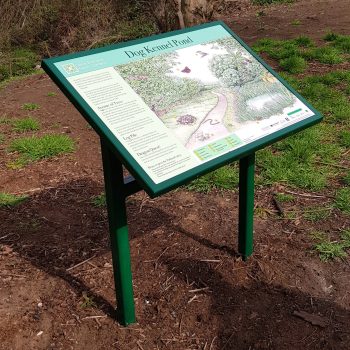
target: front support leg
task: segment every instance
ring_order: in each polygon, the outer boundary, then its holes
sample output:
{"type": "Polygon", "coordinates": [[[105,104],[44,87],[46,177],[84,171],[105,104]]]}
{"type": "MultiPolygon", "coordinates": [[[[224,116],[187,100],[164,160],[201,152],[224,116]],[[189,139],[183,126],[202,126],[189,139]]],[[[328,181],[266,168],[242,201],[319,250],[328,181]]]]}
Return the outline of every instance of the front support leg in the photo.
{"type": "Polygon", "coordinates": [[[253,253],[253,228],[254,206],[254,183],[255,153],[253,153],[240,159],[239,168],[239,229],[238,250],[244,260],[253,253]]]}
{"type": "Polygon", "coordinates": [[[115,288],[117,303],[117,319],[120,324],[127,325],[135,322],[135,314],[132,279],[130,253],[127,220],[125,200],[126,196],[124,185],[123,172],[122,164],[113,153],[105,142],[101,138],[101,146],[104,174],[106,200],[107,204],[109,224],[110,238],[113,265],[115,288]]]}

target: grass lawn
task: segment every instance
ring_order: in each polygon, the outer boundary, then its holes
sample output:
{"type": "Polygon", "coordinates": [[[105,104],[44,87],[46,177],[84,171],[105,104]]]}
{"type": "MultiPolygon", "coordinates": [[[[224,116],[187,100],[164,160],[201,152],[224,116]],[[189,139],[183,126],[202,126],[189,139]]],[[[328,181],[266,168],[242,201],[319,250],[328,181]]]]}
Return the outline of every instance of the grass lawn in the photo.
{"type": "Polygon", "coordinates": [[[36,136],[26,137],[14,139],[9,146],[9,151],[18,153],[19,157],[16,162],[16,164],[12,164],[12,167],[20,167],[30,162],[35,161],[46,158],[51,158],[59,155],[73,152],[75,148],[74,142],[71,138],[66,135],[56,134],[48,134],[40,137],[36,136]]]}

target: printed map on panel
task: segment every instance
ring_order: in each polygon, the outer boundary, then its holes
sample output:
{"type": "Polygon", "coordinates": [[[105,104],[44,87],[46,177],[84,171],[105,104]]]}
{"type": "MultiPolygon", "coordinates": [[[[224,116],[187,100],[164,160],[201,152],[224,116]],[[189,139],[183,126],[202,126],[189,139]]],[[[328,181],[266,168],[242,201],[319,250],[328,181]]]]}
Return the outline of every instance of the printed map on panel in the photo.
{"type": "Polygon", "coordinates": [[[165,54],[114,67],[117,71],[146,103],[149,107],[190,151],[203,146],[215,140],[234,134],[243,128],[257,128],[262,122],[270,119],[272,123],[279,119],[283,119],[284,124],[289,122],[285,109],[290,110],[297,103],[297,98],[233,38],[225,38],[202,44],[196,45],[165,54]]]}

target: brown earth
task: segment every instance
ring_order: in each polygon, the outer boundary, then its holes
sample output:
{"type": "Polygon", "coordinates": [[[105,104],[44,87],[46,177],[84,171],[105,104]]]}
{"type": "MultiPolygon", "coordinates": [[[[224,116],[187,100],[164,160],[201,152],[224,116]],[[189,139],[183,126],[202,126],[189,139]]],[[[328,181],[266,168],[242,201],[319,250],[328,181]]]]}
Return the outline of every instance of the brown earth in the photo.
{"type": "Polygon", "coordinates": [[[274,4],[267,6],[247,6],[248,1],[243,1],[242,5],[240,1],[228,1],[231,6],[227,5],[224,9],[223,13],[217,16],[218,19],[222,19],[238,34],[250,45],[260,38],[269,37],[277,39],[287,39],[294,38],[299,35],[307,35],[318,41],[327,33],[331,31],[341,34],[349,34],[350,22],[350,0],[344,0],[340,1],[332,0],[315,0],[303,1],[301,0],[294,3],[280,4],[274,4]]]}
{"type": "MultiPolygon", "coordinates": [[[[256,188],[256,205],[262,214],[255,219],[255,252],[248,262],[242,262],[237,253],[237,193],[229,191],[200,194],[179,190],[152,200],[142,192],[128,199],[129,226],[137,319],[137,323],[125,329],[114,321],[114,291],[106,212],[91,205],[91,197],[103,191],[103,180],[98,137],[45,74],[12,83],[0,93],[1,114],[13,119],[31,114],[42,122],[42,130],[38,133],[67,133],[77,142],[77,151],[73,154],[31,164],[20,170],[11,170],[5,165],[16,157],[6,152],[9,141],[17,136],[8,125],[0,125],[7,141],[1,146],[0,192],[30,194],[29,200],[17,206],[0,210],[0,349],[136,349],[140,350],[159,349],[243,349],[350,349],[350,260],[322,263],[312,250],[311,231],[321,230],[332,234],[350,227],[350,218],[335,210],[329,219],[314,223],[307,222],[301,217],[291,220],[276,216],[272,195],[285,187],[256,188]],[[40,104],[40,110],[31,112],[22,110],[21,106],[27,102],[40,104]],[[93,299],[94,307],[83,308],[84,294],[93,299]],[[314,319],[307,321],[293,313],[305,311],[314,319]],[[87,262],[73,269],[68,269],[90,258],[87,262]],[[57,96],[47,96],[48,92],[55,92],[57,96]]],[[[304,34],[319,40],[327,30],[349,34],[350,1],[321,1],[309,0],[290,5],[276,5],[262,9],[266,15],[255,17],[261,7],[246,7],[223,19],[240,35],[250,43],[261,37],[288,38],[304,34]],[[300,20],[300,26],[290,25],[296,19],[300,20]]],[[[283,209],[302,211],[303,207],[324,204],[332,200],[333,190],[329,188],[321,193],[300,195],[283,209]]]]}

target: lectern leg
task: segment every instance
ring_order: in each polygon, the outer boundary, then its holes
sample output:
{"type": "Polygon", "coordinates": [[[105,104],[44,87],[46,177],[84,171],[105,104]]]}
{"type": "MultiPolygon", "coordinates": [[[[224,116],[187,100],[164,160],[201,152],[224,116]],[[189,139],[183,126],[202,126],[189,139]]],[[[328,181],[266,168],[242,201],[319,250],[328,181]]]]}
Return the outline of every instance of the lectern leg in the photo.
{"type": "Polygon", "coordinates": [[[240,158],[239,171],[239,229],[238,250],[244,260],[253,253],[253,227],[254,205],[254,179],[255,157],[255,153],[253,153],[241,159],[240,158]]]}
{"type": "Polygon", "coordinates": [[[110,239],[112,254],[114,276],[117,304],[117,319],[122,325],[127,325],[135,322],[135,315],[132,280],[130,254],[125,198],[122,164],[120,162],[110,150],[106,144],[101,139],[101,145],[104,173],[105,189],[108,212],[110,239]]]}

